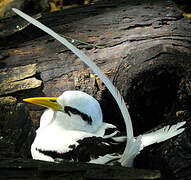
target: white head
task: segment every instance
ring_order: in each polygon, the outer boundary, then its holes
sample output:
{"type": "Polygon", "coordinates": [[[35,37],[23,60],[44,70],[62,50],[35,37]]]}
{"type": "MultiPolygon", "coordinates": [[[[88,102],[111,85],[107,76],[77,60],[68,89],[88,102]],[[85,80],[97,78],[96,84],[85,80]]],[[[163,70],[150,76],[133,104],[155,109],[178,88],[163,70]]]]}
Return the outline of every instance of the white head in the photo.
{"type": "Polygon", "coordinates": [[[29,98],[23,100],[25,101],[39,105],[44,106],[49,108],[48,110],[44,112],[41,118],[40,127],[53,126],[70,130],[78,130],[90,132],[95,132],[102,124],[103,120],[101,108],[97,100],[91,96],[83,92],[73,90],[75,91],[65,91],[62,95],[57,98],[47,97],[29,98]]]}

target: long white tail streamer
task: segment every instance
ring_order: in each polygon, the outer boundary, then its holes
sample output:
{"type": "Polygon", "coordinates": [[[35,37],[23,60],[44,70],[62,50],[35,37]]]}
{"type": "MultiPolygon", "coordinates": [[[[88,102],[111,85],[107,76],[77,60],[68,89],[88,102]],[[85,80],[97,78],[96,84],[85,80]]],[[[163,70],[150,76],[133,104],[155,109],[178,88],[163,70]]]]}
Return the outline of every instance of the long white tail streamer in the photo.
{"type": "MultiPolygon", "coordinates": [[[[117,89],[105,75],[96,64],[91,61],[84,53],[74,46],[64,38],[59,35],[52,30],[41,23],[35,19],[26,14],[19,10],[15,8],[12,8],[13,11],[20,16],[26,20],[39,28],[50,35],[56,39],[64,45],[69,49],[77,56],[86,64],[90,67],[93,72],[96,73],[109,90],[115,99],[120,109],[125,122],[126,127],[127,139],[134,139],[132,122],[131,121],[130,115],[125,104],[123,97],[122,97],[117,89]]],[[[127,156],[129,155],[125,152],[130,148],[126,146],[125,150],[123,154],[122,159],[126,159],[126,155],[127,156]]]]}

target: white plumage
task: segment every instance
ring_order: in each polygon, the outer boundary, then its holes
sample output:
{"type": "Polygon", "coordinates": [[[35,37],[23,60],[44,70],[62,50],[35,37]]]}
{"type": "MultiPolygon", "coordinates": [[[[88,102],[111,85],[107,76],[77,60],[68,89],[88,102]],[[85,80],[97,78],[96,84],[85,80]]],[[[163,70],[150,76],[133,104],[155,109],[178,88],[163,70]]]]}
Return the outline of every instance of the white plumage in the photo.
{"type": "Polygon", "coordinates": [[[78,130],[88,132],[94,132],[96,131],[98,127],[100,127],[103,121],[102,113],[101,108],[99,104],[96,99],[89,95],[83,92],[79,91],[66,91],[56,100],[60,106],[61,106],[63,111],[59,110],[60,111],[53,111],[50,109],[43,114],[41,118],[40,123],[46,123],[43,121],[47,121],[48,118],[56,120],[51,124],[58,127],[59,127],[63,129],[72,130],[78,130]],[[70,113],[70,117],[64,110],[65,107],[71,107],[85,114],[92,119],[92,120],[91,124],[87,123],[87,121],[85,121],[77,114],[70,113]],[[51,115],[49,114],[54,114],[54,118],[53,115],[50,116],[51,115]]]}
{"type": "MultiPolygon", "coordinates": [[[[62,108],[58,110],[49,109],[45,111],[41,117],[40,122],[40,126],[36,132],[36,137],[31,147],[31,151],[33,159],[37,159],[49,161],[56,161],[52,157],[45,155],[38,150],[44,151],[48,151],[57,152],[63,154],[71,150],[70,146],[80,144],[76,141],[89,137],[103,137],[106,129],[117,129],[113,124],[103,123],[102,111],[100,106],[96,99],[89,95],[83,92],[79,91],[65,91],[56,101],[62,108]],[[88,116],[91,120],[91,122],[83,119],[80,113],[88,116]],[[72,108],[70,113],[70,111],[66,112],[66,107],[72,108]]],[[[24,100],[30,102],[30,100],[34,98],[29,98],[24,100]]],[[[111,136],[115,136],[115,131],[111,136]]],[[[108,136],[104,138],[109,138],[110,135],[106,135],[108,136]]],[[[35,104],[35,101],[31,102],[35,104]]],[[[48,102],[51,103],[51,101],[48,102]]]]}

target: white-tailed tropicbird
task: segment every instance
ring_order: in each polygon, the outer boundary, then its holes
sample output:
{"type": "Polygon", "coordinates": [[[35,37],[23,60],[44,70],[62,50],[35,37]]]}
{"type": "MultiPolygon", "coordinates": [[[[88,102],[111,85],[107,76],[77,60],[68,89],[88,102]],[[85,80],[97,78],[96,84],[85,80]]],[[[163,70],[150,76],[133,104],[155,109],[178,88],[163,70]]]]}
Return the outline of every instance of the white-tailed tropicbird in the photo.
{"type": "Polygon", "coordinates": [[[114,125],[103,122],[102,110],[97,100],[91,96],[83,92],[73,90],[75,91],[66,91],[60,96],[58,98],[54,97],[42,97],[30,98],[24,99],[24,101],[43,106],[50,108],[42,114],[40,121],[40,126],[36,132],[36,137],[31,147],[31,151],[33,159],[36,159],[48,161],[56,161],[59,159],[66,159],[80,161],[85,161],[85,162],[96,159],[109,153],[116,153],[118,146],[122,145],[124,149],[124,147],[126,139],[123,137],[117,137],[120,133],[114,125]],[[113,140],[112,137],[116,137],[113,140]]]}
{"type": "Polygon", "coordinates": [[[128,166],[132,166],[134,157],[145,147],[154,143],[163,141],[173,136],[182,132],[184,128],[178,129],[185,123],[183,122],[171,127],[167,126],[157,131],[140,136],[132,142],[124,136],[122,136],[115,126],[111,124],[103,122],[102,110],[97,100],[84,92],[72,90],[74,91],[66,91],[60,96],[58,98],[54,97],[39,97],[23,99],[27,102],[50,108],[44,112],[40,120],[40,126],[36,132],[36,137],[31,147],[31,151],[33,159],[36,159],[56,162],[65,159],[77,161],[81,161],[95,163],[107,163],[113,160],[118,160],[121,156],[126,140],[133,144],[136,140],[141,138],[141,145],[135,147],[131,145],[132,149],[129,149],[130,154],[129,159],[122,163],[128,164],[128,166]]]}

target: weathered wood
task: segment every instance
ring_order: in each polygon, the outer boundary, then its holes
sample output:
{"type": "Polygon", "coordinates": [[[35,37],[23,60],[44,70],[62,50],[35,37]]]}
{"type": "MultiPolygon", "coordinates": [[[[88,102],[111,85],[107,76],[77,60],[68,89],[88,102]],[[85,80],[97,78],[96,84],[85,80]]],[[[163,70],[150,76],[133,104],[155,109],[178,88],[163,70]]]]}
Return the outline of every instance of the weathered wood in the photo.
{"type": "Polygon", "coordinates": [[[130,108],[129,109],[132,113],[132,117],[135,123],[140,126],[136,127],[138,133],[143,133],[143,131],[151,129],[153,125],[157,126],[161,121],[166,122],[163,120],[168,113],[177,114],[175,113],[181,109],[172,108],[178,101],[178,96],[180,85],[180,83],[186,79],[190,78],[190,74],[191,64],[190,60],[191,56],[191,52],[189,47],[185,47],[183,44],[178,46],[172,44],[179,43],[175,40],[162,40],[160,39],[156,41],[154,40],[145,41],[132,47],[133,48],[129,47],[129,51],[131,51],[123,60],[119,67],[114,80],[114,84],[121,90],[121,93],[127,102],[130,108]],[[147,120],[148,124],[145,124],[145,120],[147,120]]]}
{"type": "Polygon", "coordinates": [[[41,86],[42,81],[35,78],[36,77],[31,77],[36,74],[36,64],[28,64],[30,65],[22,66],[17,66],[19,67],[1,69],[0,74],[0,84],[1,88],[0,91],[0,95],[8,94],[23,90],[35,88],[41,86]]]}
{"type": "Polygon", "coordinates": [[[141,153],[139,163],[147,157],[148,163],[148,167],[153,167],[161,169],[168,176],[185,179],[190,178],[190,156],[191,158],[190,149],[190,114],[190,91],[191,87],[190,84],[191,76],[190,72],[191,66],[191,53],[188,48],[183,45],[178,47],[172,45],[172,42],[166,41],[165,44],[159,40],[156,43],[153,39],[149,42],[145,42],[132,48],[131,53],[124,58],[118,70],[114,79],[114,83],[118,88],[128,104],[131,116],[135,125],[134,129],[137,134],[140,134],[162,123],[165,124],[174,124],[185,119],[187,122],[186,132],[179,136],[165,142],[163,146],[159,145],[153,146],[152,149],[149,148],[141,153]],[[144,49],[145,43],[147,48],[150,44],[152,48],[144,49]]]}
{"type": "MultiPolygon", "coordinates": [[[[144,132],[157,125],[166,124],[172,124],[181,120],[188,120],[186,132],[182,135],[161,145],[153,146],[143,151],[137,159],[136,166],[142,168],[150,168],[155,167],[161,169],[164,176],[188,179],[191,177],[190,172],[190,131],[189,127],[190,113],[190,90],[191,28],[189,20],[182,16],[181,12],[170,1],[158,0],[159,1],[145,0],[109,1],[105,0],[94,5],[67,10],[59,12],[42,14],[36,17],[57,32],[80,40],[98,45],[103,45],[104,49],[96,49],[95,47],[75,42],[75,45],[82,49],[110,78],[119,89],[127,102],[133,121],[135,132],[137,134],[144,132]]],[[[6,73],[10,69],[28,66],[36,65],[36,70],[34,74],[26,76],[24,80],[31,78],[31,77],[43,82],[40,87],[33,89],[19,91],[19,88],[9,92],[1,90],[2,95],[13,96],[19,101],[26,97],[47,95],[45,96],[58,96],[64,91],[70,89],[77,89],[82,90],[92,95],[98,99],[102,106],[104,117],[104,121],[116,124],[120,129],[125,130],[124,123],[117,106],[115,102],[104,86],[96,75],[74,55],[59,43],[22,19],[16,17],[12,19],[5,19],[0,22],[0,28],[4,29],[0,33],[0,66],[6,73]]],[[[39,110],[36,106],[29,105],[33,119],[36,123],[40,115],[39,110]]],[[[5,76],[1,75],[1,78],[5,79],[5,76]]]]}
{"type": "Polygon", "coordinates": [[[1,159],[0,164],[0,179],[19,179],[26,178],[38,180],[43,179],[68,179],[66,180],[74,179],[78,180],[87,179],[106,179],[110,180],[141,179],[160,179],[160,172],[157,170],[147,170],[130,168],[126,168],[103,165],[90,164],[84,163],[64,162],[60,164],[40,161],[31,160],[13,159],[12,160],[8,159],[1,159]]]}
{"type": "Polygon", "coordinates": [[[8,158],[12,157],[13,158],[20,157],[27,158],[31,157],[30,148],[31,144],[33,141],[35,136],[35,132],[34,127],[30,118],[28,110],[25,106],[25,105],[20,103],[16,104],[16,98],[6,97],[2,97],[4,98],[0,98],[1,103],[0,104],[0,110],[1,114],[0,123],[0,157],[3,158],[8,158]]]}
{"type": "Polygon", "coordinates": [[[28,10],[33,13],[41,11],[46,11],[50,9],[49,6],[49,4],[47,0],[41,0],[37,1],[33,0],[12,0],[10,1],[0,1],[0,5],[1,9],[0,14],[0,19],[2,18],[9,17],[14,15],[14,13],[11,9],[12,7],[17,8],[23,11],[28,10]]]}

